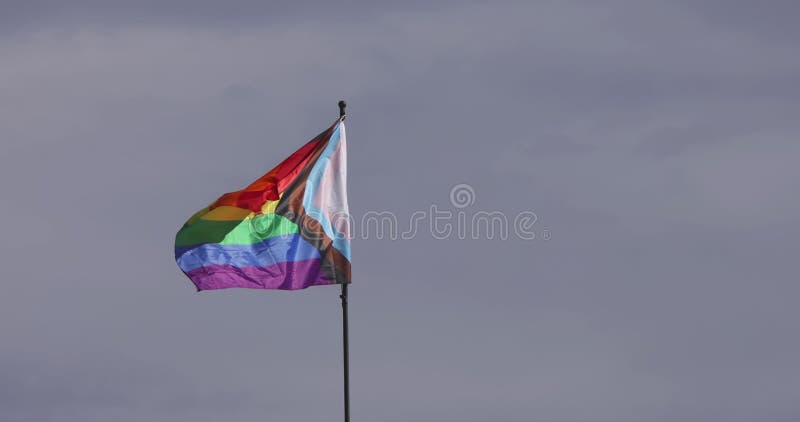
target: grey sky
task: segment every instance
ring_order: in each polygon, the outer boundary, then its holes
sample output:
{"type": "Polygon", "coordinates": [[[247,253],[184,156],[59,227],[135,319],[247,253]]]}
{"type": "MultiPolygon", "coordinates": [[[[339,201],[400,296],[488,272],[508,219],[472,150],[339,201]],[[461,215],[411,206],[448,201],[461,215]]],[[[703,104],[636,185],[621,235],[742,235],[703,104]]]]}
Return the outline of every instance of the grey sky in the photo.
{"type": "Polygon", "coordinates": [[[401,219],[435,204],[448,210],[451,186],[466,182],[475,188],[477,202],[466,210],[534,211],[551,240],[437,240],[424,233],[411,240],[355,240],[351,307],[353,420],[485,422],[796,421],[800,415],[800,355],[798,285],[800,84],[796,1],[579,1],[344,3],[276,6],[254,1],[128,1],[3,1],[0,5],[0,210],[4,240],[0,245],[4,290],[0,298],[0,421],[330,421],[341,417],[340,313],[337,288],[316,287],[300,292],[229,290],[197,294],[172,260],[173,235],[187,217],[218,195],[250,182],[334,120],[338,99],[347,98],[351,209],[357,217],[370,210],[395,212],[401,219]]]}

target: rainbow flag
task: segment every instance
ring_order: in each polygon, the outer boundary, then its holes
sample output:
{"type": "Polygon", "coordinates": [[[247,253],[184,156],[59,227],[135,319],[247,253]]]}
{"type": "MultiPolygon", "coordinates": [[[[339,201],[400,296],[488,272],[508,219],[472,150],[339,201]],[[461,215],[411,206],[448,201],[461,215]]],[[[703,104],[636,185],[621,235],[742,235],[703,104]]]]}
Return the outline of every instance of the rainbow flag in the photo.
{"type": "Polygon", "coordinates": [[[175,257],[178,265],[197,287],[198,291],[239,287],[244,288],[293,290],[319,285],[350,283],[350,233],[346,186],[346,140],[344,123],[341,117],[329,128],[310,141],[270,171],[243,189],[223,195],[209,206],[194,214],[182,227],[175,237],[175,257]]]}

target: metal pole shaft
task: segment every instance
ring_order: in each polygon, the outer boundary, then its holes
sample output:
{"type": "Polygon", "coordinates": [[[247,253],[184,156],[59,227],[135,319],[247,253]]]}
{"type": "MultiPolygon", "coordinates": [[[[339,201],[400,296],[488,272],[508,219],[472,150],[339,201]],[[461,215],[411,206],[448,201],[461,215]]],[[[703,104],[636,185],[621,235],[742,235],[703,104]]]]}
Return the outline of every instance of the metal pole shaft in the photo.
{"type": "MultiPolygon", "coordinates": [[[[344,422],[350,422],[349,378],[349,345],[348,322],[348,298],[347,293],[348,283],[341,284],[341,297],[343,316],[343,361],[344,383],[344,422]]],[[[345,110],[347,103],[343,100],[338,101],[339,112],[339,116],[342,122],[344,120],[346,114],[345,110]]]]}
{"type": "Polygon", "coordinates": [[[340,297],[342,301],[343,317],[343,352],[344,374],[344,418],[345,422],[350,422],[349,389],[349,347],[348,324],[348,317],[347,284],[342,284],[340,297]]]}

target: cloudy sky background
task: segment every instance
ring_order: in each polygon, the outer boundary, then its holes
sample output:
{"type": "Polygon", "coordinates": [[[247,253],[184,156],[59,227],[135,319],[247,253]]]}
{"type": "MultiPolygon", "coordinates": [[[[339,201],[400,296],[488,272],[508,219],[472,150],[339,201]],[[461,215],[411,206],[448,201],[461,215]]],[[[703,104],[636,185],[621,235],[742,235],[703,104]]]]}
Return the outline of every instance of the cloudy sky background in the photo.
{"type": "Polygon", "coordinates": [[[369,211],[392,211],[402,220],[432,204],[450,210],[449,191],[458,182],[473,186],[477,201],[465,211],[536,212],[536,230],[550,232],[550,240],[437,240],[424,231],[412,240],[356,239],[351,300],[352,420],[485,422],[796,421],[800,414],[800,320],[798,271],[800,120],[799,6],[794,1],[582,1],[331,3],[280,5],[257,1],[5,1],[0,4],[0,215],[3,292],[0,296],[0,419],[4,421],[330,421],[341,415],[340,310],[336,287],[296,292],[234,290],[197,293],[172,260],[173,235],[188,216],[220,194],[247,184],[333,121],[338,99],[347,98],[351,209],[357,218],[369,211]]]}

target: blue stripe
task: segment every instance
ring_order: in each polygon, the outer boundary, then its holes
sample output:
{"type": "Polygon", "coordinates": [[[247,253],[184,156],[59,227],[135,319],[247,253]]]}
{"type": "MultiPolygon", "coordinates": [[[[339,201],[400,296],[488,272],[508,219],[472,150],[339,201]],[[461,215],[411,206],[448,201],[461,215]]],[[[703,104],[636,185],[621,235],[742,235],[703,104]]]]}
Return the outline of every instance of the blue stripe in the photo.
{"type": "Polygon", "coordinates": [[[311,217],[319,222],[324,231],[332,241],[333,247],[340,251],[348,260],[351,260],[350,243],[348,239],[336,231],[322,210],[313,205],[313,199],[315,195],[326,167],[329,163],[329,159],[338,147],[341,139],[340,130],[342,123],[340,122],[334,130],[328,143],[315,164],[312,168],[307,179],[304,195],[303,204],[307,216],[311,217]]]}
{"type": "Polygon", "coordinates": [[[176,260],[180,268],[186,272],[208,265],[229,265],[237,267],[265,267],[284,262],[289,262],[320,258],[319,251],[306,241],[297,233],[293,233],[269,238],[261,242],[248,245],[231,245],[207,244],[176,248],[176,260]]]}

